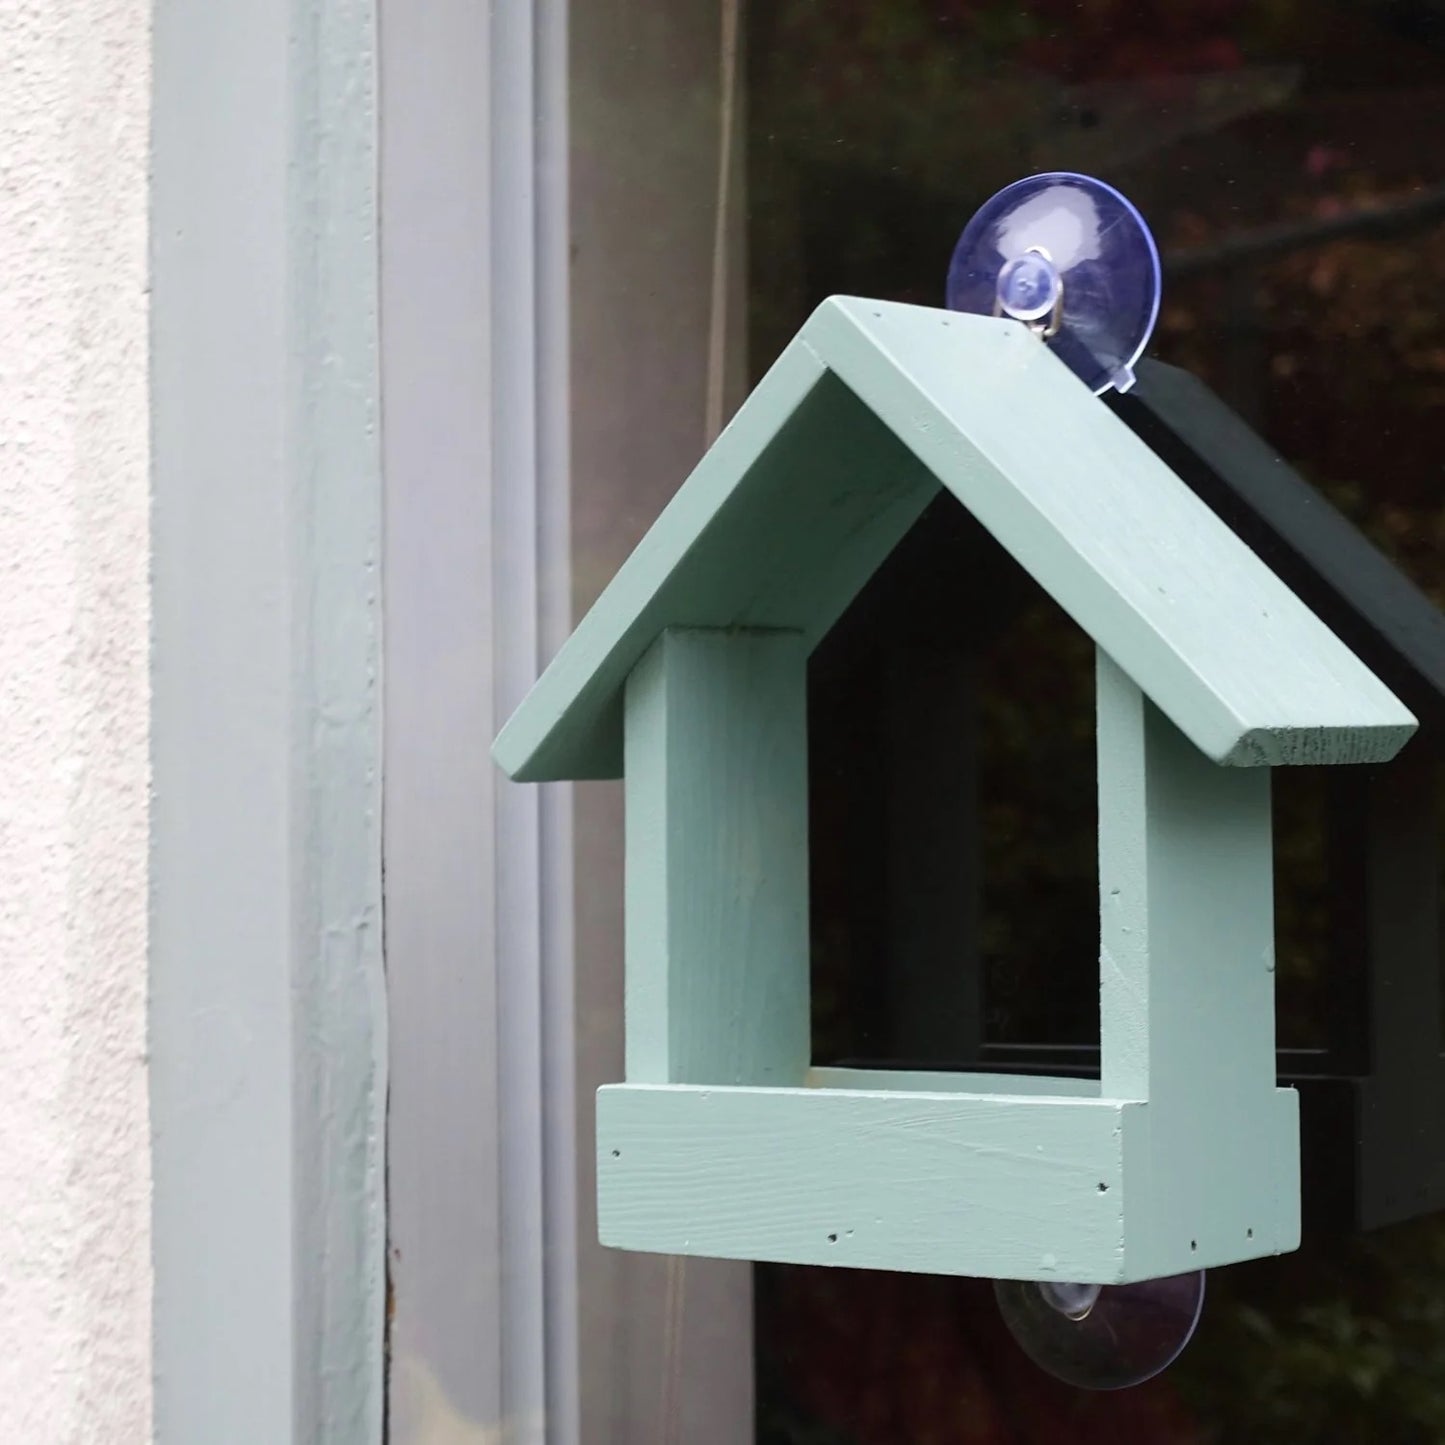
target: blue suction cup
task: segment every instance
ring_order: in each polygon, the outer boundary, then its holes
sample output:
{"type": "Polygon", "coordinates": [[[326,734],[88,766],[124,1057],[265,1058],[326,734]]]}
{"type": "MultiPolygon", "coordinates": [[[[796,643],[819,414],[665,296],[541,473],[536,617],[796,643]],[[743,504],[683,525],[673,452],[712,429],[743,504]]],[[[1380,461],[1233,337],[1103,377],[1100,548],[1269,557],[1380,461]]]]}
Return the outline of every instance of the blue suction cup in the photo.
{"type": "Polygon", "coordinates": [[[947,277],[946,305],[956,311],[1011,317],[1031,327],[1097,395],[1112,386],[1122,392],[1134,385],[1133,367],[1144,350],[1157,318],[1162,285],[1157,246],[1139,211],[1112,186],[1083,175],[1057,171],[1014,182],[992,197],[967,224],[952,255],[947,277]]]}

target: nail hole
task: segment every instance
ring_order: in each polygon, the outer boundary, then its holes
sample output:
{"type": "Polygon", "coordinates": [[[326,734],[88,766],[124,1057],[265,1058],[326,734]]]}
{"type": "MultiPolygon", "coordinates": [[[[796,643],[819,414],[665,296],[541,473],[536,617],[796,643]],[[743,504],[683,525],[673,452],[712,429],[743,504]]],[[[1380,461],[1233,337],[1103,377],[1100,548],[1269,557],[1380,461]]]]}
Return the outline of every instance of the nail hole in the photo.
{"type": "Polygon", "coordinates": [[[614,1148],[611,1152],[612,1158],[620,1158],[620,1150],[614,1148]]]}
{"type": "Polygon", "coordinates": [[[835,1231],[834,1233],[828,1233],[827,1239],[830,1244],[835,1244],[839,1238],[835,1231]]]}
{"type": "Polygon", "coordinates": [[[1248,1228],[1246,1232],[1249,1239],[1253,1239],[1254,1235],[1254,1231],[1252,1228],[1248,1228]]]}
{"type": "Polygon", "coordinates": [[[1190,1245],[1191,1251],[1197,1251],[1197,1241],[1191,1239],[1190,1245]]]}
{"type": "Polygon", "coordinates": [[[1103,1194],[1108,1191],[1108,1186],[1106,1182],[1100,1182],[1097,1187],[1099,1193],[1103,1194]]]}

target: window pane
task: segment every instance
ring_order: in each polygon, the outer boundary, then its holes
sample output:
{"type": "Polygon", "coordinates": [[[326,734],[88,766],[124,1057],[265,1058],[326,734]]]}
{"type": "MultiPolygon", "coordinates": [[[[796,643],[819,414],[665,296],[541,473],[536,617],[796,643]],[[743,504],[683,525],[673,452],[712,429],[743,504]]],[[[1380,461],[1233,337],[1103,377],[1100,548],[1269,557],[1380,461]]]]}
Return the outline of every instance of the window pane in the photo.
{"type": "MultiPolygon", "coordinates": [[[[745,388],[742,95],[731,0],[586,0],[571,7],[572,513],[575,612],[584,612],[694,465],[745,388]]],[[[582,1438],[586,1445],[631,1445],[638,1441],[737,1445],[752,1429],[751,1280],[748,1265],[604,1251],[597,1243],[592,1135],[596,1087],[622,1078],[622,817],[620,784],[579,784],[575,812],[582,1438]]]]}
{"type": "MultiPolygon", "coordinates": [[[[1445,602],[1437,428],[1445,394],[1445,320],[1438,300],[1445,231],[1445,25],[1432,1],[1093,0],[760,0],[748,8],[735,58],[733,0],[590,1],[572,11],[572,337],[573,555],[578,615],[609,579],[737,403],[818,302],[835,291],[939,305],[948,256],[962,224],[995,189],[1035,169],[1082,169],[1118,186],[1145,211],[1164,251],[1165,301],[1151,354],[1196,372],[1437,599],[1445,602]]],[[[1115,1396],[1080,1396],[1040,1377],[1002,1332],[987,1284],[973,1281],[768,1267],[757,1269],[757,1437],[767,1442],[988,1441],[1435,1440],[1445,1433],[1445,1327],[1436,1308],[1445,1236],[1430,1219],[1370,1234],[1311,1238],[1297,1256],[1216,1272],[1201,1334],[1175,1369],[1150,1386],[1115,1396]]],[[[939,926],[973,968],[981,996],[958,990],[949,1022],[968,1049],[1051,1049],[1087,1072],[1098,1029],[1092,962],[1093,853],[1087,645],[1024,588],[1003,650],[980,647],[967,613],[925,645],[965,654],[988,699],[971,746],[984,761],[978,833],[951,841],[982,870],[977,900],[934,899],[939,926]]],[[[621,1077],[621,803],[615,784],[578,789],[577,942],[584,1439],[737,1441],[752,1427],[753,1309],[746,1266],[612,1254],[596,1247],[590,1133],[595,1086],[621,1077]]],[[[881,626],[860,614],[815,657],[813,685],[854,697],[847,730],[813,728],[815,1056],[894,1056],[935,1048],[879,939],[890,896],[878,866],[879,829],[833,827],[859,802],[884,820],[902,785],[870,765],[888,709],[864,706],[881,626]]],[[[1298,1066],[1331,1067],[1350,1021],[1358,921],[1342,915],[1332,880],[1342,807],[1325,777],[1302,769],[1276,786],[1280,1040],[1298,1066]]],[[[972,542],[961,536],[928,556],[891,617],[921,623],[972,542]]],[[[1344,1156],[1354,1147],[1345,1121],[1328,1141],[1344,1156]]],[[[1306,1174],[1307,1207],[1329,1181],[1306,1174]]]]}
{"type": "MultiPolygon", "coordinates": [[[[1038,169],[1085,170],[1121,188],[1148,216],[1164,254],[1165,298],[1152,354],[1196,372],[1438,600],[1445,600],[1438,426],[1445,395],[1445,315],[1439,301],[1445,222],[1445,26],[1432,3],[1092,3],[884,0],[779,0],[753,7],[748,26],[749,372],[756,379],[818,301],[835,291],[940,305],[947,257],[965,220],[999,186],[1038,169]]],[[[1435,1366],[1445,1342],[1433,1306],[1445,1234],[1431,1219],[1363,1236],[1311,1239],[1297,1256],[1216,1272],[1201,1334],[1179,1365],[1153,1385],[1115,1396],[1081,1396],[1038,1376],[1003,1333],[987,1287],[974,1282],[771,1267],[758,1268],[759,1439],[861,1445],[902,1440],[1285,1440],[1436,1439],[1445,1427],[1445,1378],[1435,1366]]],[[[1043,609],[1015,622],[1005,666],[995,657],[983,709],[979,919],[960,952],[983,977],[981,1044],[1068,1049],[1097,1042],[1097,994],[1071,985],[1070,956],[1094,945],[1076,934],[1077,894],[1092,908],[1093,871],[1087,737],[1070,737],[1080,669],[1071,669],[1068,632],[1043,609]]],[[[1330,884],[1340,809],[1324,776],[1299,769],[1276,786],[1280,1040],[1295,1062],[1332,1057],[1350,1020],[1357,937],[1330,884]]],[[[889,1001],[907,996],[878,937],[882,891],[859,888],[881,846],[817,823],[847,813],[842,799],[890,788],[860,768],[814,768],[815,851],[826,837],[814,890],[815,1043],[827,1053],[910,1054],[887,1025],[889,1001]]],[[[868,754],[878,721],[854,712],[854,739],[814,734],[825,757],[868,754]]],[[[956,570],[964,553],[947,551],[916,566],[956,570]]],[[[1338,1154],[1353,1149],[1347,1121],[1331,1139],[1338,1154]]],[[[915,587],[923,611],[937,599],[926,576],[915,587]]],[[[953,644],[964,646],[975,623],[962,617],[953,644]]],[[[852,637],[851,656],[865,657],[869,639],[852,637]]],[[[1328,1182],[1306,1176],[1307,1200],[1328,1182]]]]}

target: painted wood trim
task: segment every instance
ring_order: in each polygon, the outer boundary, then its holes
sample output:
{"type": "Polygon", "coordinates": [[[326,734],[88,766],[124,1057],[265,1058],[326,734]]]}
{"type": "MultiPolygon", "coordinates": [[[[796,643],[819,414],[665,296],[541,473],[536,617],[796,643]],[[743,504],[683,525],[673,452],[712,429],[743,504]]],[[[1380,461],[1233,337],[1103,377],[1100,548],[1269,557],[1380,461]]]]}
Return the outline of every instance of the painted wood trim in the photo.
{"type": "Polygon", "coordinates": [[[1427,723],[1445,719],[1445,614],[1381,551],[1200,380],[1178,368],[1147,360],[1139,366],[1139,385],[1125,397],[1109,399],[1117,414],[1280,576],[1283,581],[1427,723]]]}
{"type": "Polygon", "coordinates": [[[778,360],[636,548],[497,738],[492,752],[504,772],[519,780],[618,776],[622,767],[621,696],[627,674],[666,627],[803,631],[811,646],[826,632],[937,491],[937,483],[806,349],[794,347],[778,360]]]}
{"type": "Polygon", "coordinates": [[[152,173],[153,574],[150,1056],[154,1194],[155,1438],[227,1445],[360,1445],[381,1440],[384,1426],[386,1011],[381,949],[380,466],[378,443],[376,32],[369,0],[178,0],[155,8],[152,173]]]}
{"type": "Polygon", "coordinates": [[[621,1085],[600,1089],[598,1099],[599,1230],[604,1243],[622,1248],[813,1264],[1016,1278],[1115,1279],[1123,1267],[1122,1125],[1135,1104],[1074,1098],[995,1098],[978,1095],[788,1089],[721,1089],[621,1085]]]}
{"type": "Polygon", "coordinates": [[[963,1071],[927,1071],[814,1066],[808,1070],[804,1082],[810,1088],[884,1092],[890,1091],[980,1095],[1021,1096],[1045,1095],[1090,1098],[1101,1097],[1100,1081],[1096,1079],[1029,1074],[997,1074],[963,1071]]]}
{"type": "Polygon", "coordinates": [[[1128,1209],[1125,1272],[1128,1279],[1156,1278],[1197,1268],[1208,1269],[1297,1250],[1301,1238],[1301,1201],[1299,1093],[1291,1088],[1276,1088],[1255,1096],[1246,1112],[1190,1107],[1190,1100],[1168,1108],[1146,1105],[1124,1137],[1124,1169],[1128,1209]]]}
{"type": "Polygon", "coordinates": [[[1162,461],[1023,329],[1005,321],[891,303],[836,297],[821,305],[673,500],[497,739],[493,755],[510,776],[527,779],[615,774],[622,760],[617,709],[625,676],[666,626],[767,626],[800,629],[816,640],[943,484],[1209,757],[1236,766],[1376,761],[1391,757],[1414,731],[1415,718],[1162,461]]]}
{"type": "Polygon", "coordinates": [[[604,1244],[631,1250],[988,1277],[1121,1282],[1229,1264],[1298,1247],[1298,1095],[1272,1087],[1233,1128],[1259,1141],[1262,1167],[1236,1175],[1227,1154],[1215,1186],[1182,1190],[1175,1181],[1188,1150],[1198,1144],[1189,1112],[1136,1101],[1087,1097],[829,1088],[776,1089],[630,1085],[605,1086],[598,1094],[599,1231],[604,1244]]]}
{"type": "Polygon", "coordinates": [[[1178,1098],[1208,1092],[1222,1108],[1244,1107],[1275,1083],[1273,863],[1268,771],[1223,770],[1202,757],[1102,651],[1097,660],[1102,1086],[1105,1097],[1139,1097],[1170,1106],[1178,1098]]]}
{"type": "Polygon", "coordinates": [[[817,309],[799,337],[894,430],[924,464],[1210,759],[1234,766],[1377,761],[1393,756],[1413,732],[1416,719],[1167,466],[1022,328],[992,319],[856,298],[834,298],[817,309]]]}
{"type": "Polygon", "coordinates": [[[639,1083],[793,1084],[802,1082],[809,1051],[806,682],[804,641],[798,634],[668,630],[648,653],[628,681],[626,712],[626,1078],[639,1083]]]}
{"type": "Polygon", "coordinates": [[[1297,1098],[1288,1090],[1281,1105],[1275,1086],[1273,872],[1268,770],[1227,769],[1211,764],[1101,651],[1097,663],[1102,1097],[1139,1097],[1149,1100],[1148,1143],[1131,1163],[1130,1183],[1145,1192],[1147,1226],[1130,1230],[1131,1271],[1166,1273],[1187,1265],[1187,1254],[1214,1260],[1216,1250],[1258,1242],[1258,1253],[1295,1246],[1299,1237],[1297,1098]],[[1182,1233],[1199,1245],[1186,1252],[1181,1266],[1182,1233]]]}

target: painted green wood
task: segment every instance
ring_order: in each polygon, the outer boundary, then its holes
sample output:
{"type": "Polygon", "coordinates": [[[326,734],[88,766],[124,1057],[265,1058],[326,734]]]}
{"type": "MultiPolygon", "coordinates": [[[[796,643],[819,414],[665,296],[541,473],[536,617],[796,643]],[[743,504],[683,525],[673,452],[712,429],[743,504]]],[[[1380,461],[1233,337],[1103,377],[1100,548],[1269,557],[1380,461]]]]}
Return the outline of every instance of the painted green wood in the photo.
{"type": "Polygon", "coordinates": [[[507,775],[523,780],[618,776],[622,769],[621,699],[626,677],[648,646],[667,627],[724,629],[738,627],[798,630],[816,644],[936,493],[938,484],[885,427],[804,347],[794,346],[774,366],[682,487],[559,652],[496,741],[493,754],[507,775]]]}
{"type": "Polygon", "coordinates": [[[804,1082],[807,1087],[851,1090],[1032,1096],[1101,1097],[1100,1083],[1096,1079],[1039,1075],[978,1073],[965,1071],[927,1071],[814,1066],[809,1069],[804,1082]]]}
{"type": "Polygon", "coordinates": [[[1121,1277],[1123,1241],[1121,1171],[1124,1119],[1141,1105],[1078,1098],[1046,1099],[895,1092],[638,1087],[606,1086],[598,1094],[599,1235],[604,1244],[635,1250],[954,1274],[1109,1281],[1121,1277]]]}
{"type": "MultiPolygon", "coordinates": [[[[597,1101],[599,1238],[605,1245],[641,1251],[991,1277],[1123,1282],[1233,1263],[1296,1247],[1289,1230],[1290,1158],[1272,1159],[1252,1174],[1233,1174],[1228,1153],[1216,1185],[1199,1186],[1211,1160],[1190,1172],[1187,1151],[1197,1144],[1182,1113],[1135,1101],[1068,1096],[826,1088],[776,1089],[625,1085],[603,1087],[597,1101]]],[[[1295,1092],[1272,1088],[1232,1130],[1281,1142],[1297,1117],[1295,1092]]]]}
{"type": "MultiPolygon", "coordinates": [[[[599,1212],[602,1241],[625,1248],[718,1256],[1026,1278],[1142,1279],[1296,1248],[1299,1234],[1298,1096],[1274,1084],[1273,925],[1268,771],[1218,768],[1202,755],[1103,651],[1098,654],[1102,1080],[806,1068],[805,924],[788,919],[780,928],[803,928],[789,947],[757,950],[747,926],[755,848],[733,840],[758,828],[759,797],[787,793],[791,815],[803,810],[800,755],[789,756],[783,780],[761,760],[800,731],[795,694],[804,640],[795,635],[668,633],[635,673],[628,690],[629,913],[629,1085],[599,1093],[599,1212]],[[769,1061],[782,1054],[805,1089],[707,1087],[762,1080],[769,1061]],[[766,994],[782,978],[800,989],[781,1006],[766,994]],[[794,1020],[780,1045],[777,1017],[794,1020]]],[[[801,863],[786,894],[805,886],[801,863]]]]}
{"type": "Polygon", "coordinates": [[[1195,376],[1171,366],[1148,360],[1139,366],[1139,386],[1109,404],[1294,591],[1419,717],[1427,732],[1432,722],[1445,721],[1445,613],[1322,494],[1295,472],[1271,445],[1195,376]]]}
{"type": "Polygon", "coordinates": [[[626,787],[625,984],[627,1077],[631,1082],[800,1085],[809,1061],[809,1015],[805,639],[793,632],[669,630],[655,643],[629,679],[626,698],[626,787]]]}
{"type": "Polygon", "coordinates": [[[1125,1166],[1133,1204],[1128,1241],[1130,1271],[1154,1275],[1231,1258],[1295,1248],[1299,1237],[1297,1095],[1275,1088],[1272,862],[1268,771],[1219,769],[1204,757],[1102,651],[1098,658],[1098,744],[1102,1097],[1147,1099],[1142,1128],[1131,1137],[1125,1166]]]}
{"type": "Polygon", "coordinates": [[[803,334],[826,364],[887,422],[941,481],[1208,757],[1232,766],[1372,761],[1393,756],[1414,729],[1414,717],[1150,450],[1021,326],[911,306],[839,297],[816,312],[803,334]]]}
{"type": "Polygon", "coordinates": [[[794,628],[814,642],[902,535],[939,483],[950,490],[1209,758],[1234,765],[1373,761],[1391,757],[1414,729],[1414,717],[1163,462],[1023,328],[1006,321],[889,303],[835,297],[821,305],[664,512],[500,735],[493,752],[505,772],[526,779],[616,775],[621,768],[620,703],[626,676],[655,637],[668,626],[794,628]]]}

